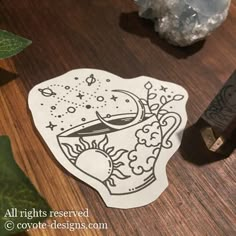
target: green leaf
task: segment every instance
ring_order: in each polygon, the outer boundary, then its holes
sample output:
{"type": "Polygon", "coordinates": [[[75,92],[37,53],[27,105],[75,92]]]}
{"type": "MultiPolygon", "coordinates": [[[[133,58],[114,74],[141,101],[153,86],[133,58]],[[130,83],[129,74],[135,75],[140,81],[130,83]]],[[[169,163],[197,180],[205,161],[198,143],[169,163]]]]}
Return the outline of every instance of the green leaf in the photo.
{"type": "Polygon", "coordinates": [[[25,48],[31,44],[31,41],[27,39],[21,37],[9,32],[2,30],[0,30],[0,59],[4,59],[15,55],[22,51],[25,48]]]}
{"type": "Polygon", "coordinates": [[[43,221],[49,214],[50,208],[46,201],[42,198],[26,176],[23,172],[18,166],[14,160],[12,152],[9,138],[6,136],[0,136],[0,234],[1,236],[24,231],[26,229],[21,229],[17,228],[17,224],[22,223],[37,223],[43,221]],[[13,224],[14,226],[11,230],[7,230],[6,228],[9,221],[11,228],[13,224]]]}

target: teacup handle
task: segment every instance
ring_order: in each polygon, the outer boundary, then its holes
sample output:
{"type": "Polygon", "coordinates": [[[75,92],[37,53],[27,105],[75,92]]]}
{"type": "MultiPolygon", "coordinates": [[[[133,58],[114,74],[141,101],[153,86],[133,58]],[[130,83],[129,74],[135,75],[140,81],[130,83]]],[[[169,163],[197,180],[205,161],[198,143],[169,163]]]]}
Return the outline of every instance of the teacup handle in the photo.
{"type": "Polygon", "coordinates": [[[174,122],[172,126],[163,134],[162,139],[162,147],[167,148],[171,148],[172,146],[172,142],[169,140],[170,138],[178,128],[180,124],[182,119],[178,113],[173,112],[169,112],[169,113],[164,114],[160,119],[159,121],[162,132],[163,131],[162,127],[168,125],[168,121],[166,120],[173,119],[174,119],[174,122]]]}

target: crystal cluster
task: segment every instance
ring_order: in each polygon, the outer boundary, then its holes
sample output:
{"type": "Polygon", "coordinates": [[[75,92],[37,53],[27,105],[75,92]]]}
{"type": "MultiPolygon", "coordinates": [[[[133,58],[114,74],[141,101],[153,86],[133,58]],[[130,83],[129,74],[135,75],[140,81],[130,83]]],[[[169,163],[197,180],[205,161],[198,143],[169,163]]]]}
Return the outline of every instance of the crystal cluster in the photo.
{"type": "Polygon", "coordinates": [[[160,35],[168,40],[172,44],[180,46],[187,46],[192,44],[206,37],[211,32],[220,25],[226,19],[231,0],[134,0],[140,7],[139,15],[142,17],[153,20],[155,23],[155,31],[159,32],[160,35]]]}

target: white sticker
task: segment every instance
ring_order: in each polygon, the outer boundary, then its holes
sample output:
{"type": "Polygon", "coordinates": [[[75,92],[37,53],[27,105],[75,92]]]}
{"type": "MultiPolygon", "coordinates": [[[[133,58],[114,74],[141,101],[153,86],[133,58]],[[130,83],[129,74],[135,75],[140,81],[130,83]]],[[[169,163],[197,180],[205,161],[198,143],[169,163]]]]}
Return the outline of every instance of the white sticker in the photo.
{"type": "Polygon", "coordinates": [[[127,208],[139,207],[151,203],[163,192],[168,185],[165,167],[168,161],[180,145],[187,118],[185,106],[188,98],[187,91],[180,86],[169,82],[161,81],[150,77],[142,76],[131,79],[124,79],[105,71],[92,69],[77,69],[63,75],[36,85],[30,92],[28,101],[35,125],[43,138],[59,163],[71,173],[97,190],[108,207],[127,208]]]}

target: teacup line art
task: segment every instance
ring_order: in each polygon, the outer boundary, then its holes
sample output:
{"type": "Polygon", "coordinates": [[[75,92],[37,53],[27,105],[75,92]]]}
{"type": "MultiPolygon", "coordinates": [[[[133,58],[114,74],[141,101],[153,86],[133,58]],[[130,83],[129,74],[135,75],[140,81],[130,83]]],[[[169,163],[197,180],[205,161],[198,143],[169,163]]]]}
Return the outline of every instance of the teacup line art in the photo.
{"type": "Polygon", "coordinates": [[[174,112],[169,112],[163,108],[173,101],[179,101],[183,99],[183,95],[176,95],[170,99],[163,96],[160,99],[160,103],[151,104],[151,101],[156,98],[157,94],[151,92],[152,84],[149,82],[144,85],[147,91],[147,99],[140,98],[131,92],[123,90],[113,90],[113,92],[123,93],[132,99],[136,105],[137,111],[135,114],[126,114],[112,115],[108,119],[102,117],[98,111],[96,114],[98,119],[72,128],[58,135],[58,141],[62,150],[68,159],[81,171],[104,184],[104,185],[112,195],[119,195],[130,194],[141,190],[156,180],[154,173],[154,167],[162,148],[172,148],[172,143],[170,139],[172,135],[178,128],[181,122],[181,118],[179,114],[174,112]],[[115,143],[109,140],[114,136],[122,139],[126,142],[130,142],[130,149],[126,150],[119,141],[115,143]],[[127,132],[134,133],[132,140],[125,140],[127,132]],[[98,163],[95,165],[89,164],[92,162],[98,163]],[[164,127],[169,127],[165,130],[163,130],[164,127]],[[129,183],[138,183],[130,185],[129,183]],[[167,121],[171,120],[172,124],[167,121]],[[86,127],[81,129],[81,126],[86,127]],[[78,138],[76,143],[75,138],[78,138]]]}
{"type": "Polygon", "coordinates": [[[187,122],[187,118],[185,106],[187,101],[188,95],[185,89],[178,85],[168,82],[161,81],[147,76],[142,76],[131,79],[124,79],[106,71],[91,69],[77,69],[60,76],[36,85],[29,93],[29,105],[36,127],[59,163],[69,172],[98,191],[108,207],[125,208],[139,207],[150,203],[159,197],[168,184],[165,168],[168,161],[178,148],[181,141],[183,130],[187,122]]]}

